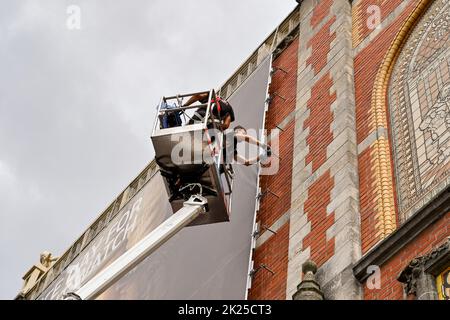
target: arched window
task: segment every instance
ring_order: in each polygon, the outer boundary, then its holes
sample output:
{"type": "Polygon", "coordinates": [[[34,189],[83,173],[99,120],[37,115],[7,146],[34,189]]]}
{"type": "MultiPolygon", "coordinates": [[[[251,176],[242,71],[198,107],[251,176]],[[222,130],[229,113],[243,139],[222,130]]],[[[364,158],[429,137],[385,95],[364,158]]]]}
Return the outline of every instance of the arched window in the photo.
{"type": "Polygon", "coordinates": [[[391,128],[392,144],[400,221],[403,222],[418,210],[433,199],[436,195],[450,185],[450,0],[436,0],[428,9],[421,19],[412,30],[395,63],[391,76],[388,91],[388,100],[391,128]]]}

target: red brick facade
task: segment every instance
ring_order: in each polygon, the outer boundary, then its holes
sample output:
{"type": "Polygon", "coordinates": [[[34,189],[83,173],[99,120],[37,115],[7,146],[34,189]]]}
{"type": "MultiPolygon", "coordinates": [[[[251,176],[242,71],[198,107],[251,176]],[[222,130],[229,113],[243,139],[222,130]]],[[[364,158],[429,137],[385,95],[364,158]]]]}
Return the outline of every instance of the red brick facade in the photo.
{"type": "Polygon", "coordinates": [[[385,20],[388,15],[392,13],[395,9],[399,7],[404,0],[362,0],[358,1],[352,1],[355,3],[353,7],[353,33],[355,36],[355,45],[359,44],[362,40],[366,38],[373,30],[370,29],[367,22],[368,20],[375,12],[373,8],[379,8],[381,16],[380,18],[381,22],[385,20]]]}
{"type": "Polygon", "coordinates": [[[254,277],[252,287],[250,291],[249,298],[251,300],[286,300],[286,286],[288,259],[288,255],[287,253],[289,241],[289,223],[286,223],[282,228],[278,230],[276,234],[257,249],[254,255],[255,266],[258,266],[262,263],[266,264],[275,274],[273,275],[265,270],[260,270],[254,277]]]}
{"type": "MultiPolygon", "coordinates": [[[[371,123],[373,120],[370,115],[371,107],[372,92],[378,70],[396,34],[399,30],[402,24],[414,7],[413,1],[393,23],[384,30],[365,48],[356,56],[354,61],[355,75],[355,87],[356,109],[357,143],[361,144],[374,130],[370,128],[371,123]]],[[[358,160],[359,164],[360,191],[361,197],[360,202],[362,237],[362,247],[363,253],[367,252],[377,243],[382,239],[377,235],[375,227],[378,222],[374,214],[376,205],[376,196],[373,192],[374,178],[374,169],[371,160],[372,147],[369,147],[361,153],[358,160]]]]}
{"type": "Polygon", "coordinates": [[[334,224],[334,213],[327,215],[326,209],[331,200],[330,193],[334,185],[334,180],[329,171],[327,171],[324,175],[313,184],[309,189],[309,195],[308,199],[305,203],[305,210],[311,223],[312,232],[310,233],[304,238],[303,243],[304,247],[311,247],[311,259],[320,267],[330,258],[334,255],[335,243],[334,237],[327,241],[326,236],[326,231],[334,224]]]}
{"type": "Polygon", "coordinates": [[[310,39],[309,45],[312,49],[312,55],[308,58],[307,63],[312,65],[314,70],[315,74],[318,74],[327,64],[328,53],[330,52],[331,43],[336,37],[336,33],[330,34],[330,27],[336,20],[335,16],[329,20],[311,40],[310,39]]]}
{"type": "MultiPolygon", "coordinates": [[[[407,18],[416,7],[419,2],[418,0],[411,0],[399,14],[363,49],[356,55],[354,64],[355,72],[355,88],[357,119],[357,135],[358,144],[362,143],[374,130],[370,128],[371,119],[370,114],[370,108],[373,90],[378,70],[394,39],[407,18]]],[[[397,279],[401,271],[409,264],[411,260],[419,256],[425,255],[444,242],[450,233],[449,227],[449,213],[442,219],[428,228],[381,267],[381,290],[370,289],[364,284],[364,298],[369,300],[376,299],[398,299],[411,298],[404,295],[403,285],[397,279]]],[[[378,243],[382,240],[376,231],[375,227],[379,221],[375,218],[376,196],[373,192],[374,178],[374,169],[370,161],[371,157],[372,147],[367,147],[359,156],[360,201],[362,248],[362,253],[366,254],[378,243]]],[[[354,42],[355,47],[372,32],[363,22],[368,7],[375,2],[371,0],[360,0],[354,10],[354,27],[359,27],[360,39],[354,42]]],[[[403,1],[374,1],[380,2],[382,21],[396,10],[403,1]]],[[[391,130],[389,126],[388,131],[389,137],[391,137],[391,130]]],[[[393,164],[391,147],[391,164],[393,164]]],[[[397,214],[397,224],[400,228],[399,222],[397,214]]],[[[395,176],[393,180],[395,185],[395,176]]]]}
{"type": "Polygon", "coordinates": [[[316,83],[312,89],[312,96],[308,103],[308,107],[310,111],[310,115],[304,124],[305,129],[309,127],[310,129],[310,133],[306,140],[309,147],[309,153],[306,158],[306,164],[312,163],[312,169],[313,173],[323,165],[327,159],[327,146],[333,141],[333,134],[331,131],[330,127],[333,120],[333,114],[330,109],[331,105],[336,99],[336,94],[330,92],[333,83],[328,72],[316,83]]]}
{"type": "Polygon", "coordinates": [[[431,226],[414,239],[414,241],[405,246],[402,250],[381,267],[381,287],[379,290],[375,289],[369,289],[365,286],[364,294],[364,298],[368,300],[394,300],[411,299],[414,297],[406,297],[404,293],[403,286],[397,279],[397,278],[401,272],[414,258],[426,255],[446,241],[450,233],[450,213],[448,213],[436,223],[431,226]]]}
{"type": "MultiPolygon", "coordinates": [[[[249,296],[250,299],[286,299],[286,290],[289,236],[289,222],[287,222],[270,238],[255,250],[254,259],[255,267],[265,263],[275,274],[275,276],[263,270],[255,274],[249,296]]],[[[257,220],[261,225],[270,226],[290,209],[293,149],[294,119],[280,132],[280,166],[278,175],[261,177],[260,185],[263,192],[269,190],[279,196],[279,198],[271,194],[267,194],[261,200],[257,220]]],[[[296,99],[297,73],[298,50],[299,40],[295,39],[290,45],[273,63],[274,67],[281,68],[287,72],[278,71],[273,76],[270,93],[277,93],[269,107],[265,125],[267,130],[275,129],[288,115],[295,111],[296,99]],[[284,97],[286,101],[279,97],[284,97]]]]}
{"type": "MultiPolygon", "coordinates": [[[[337,137],[333,135],[333,126],[337,116],[333,111],[333,106],[339,99],[334,78],[331,52],[334,46],[338,46],[336,24],[339,18],[332,13],[336,0],[304,1],[305,11],[301,15],[309,24],[312,35],[302,48],[302,43],[296,40],[274,61],[274,65],[287,70],[287,74],[280,72],[275,73],[270,91],[287,98],[286,102],[275,96],[267,114],[266,127],[271,130],[277,126],[296,109],[300,99],[306,97],[308,114],[300,125],[292,120],[281,135],[280,144],[281,163],[279,172],[276,176],[262,177],[261,184],[262,191],[270,190],[281,198],[268,194],[262,200],[257,219],[261,225],[270,227],[291,209],[292,200],[292,175],[295,156],[293,152],[296,125],[310,131],[304,137],[308,150],[304,158],[305,166],[311,166],[314,180],[301,195],[304,201],[302,207],[307,219],[307,228],[303,228],[300,233],[304,232],[296,251],[309,250],[309,256],[320,268],[337,254],[336,239],[330,231],[338,221],[330,205],[339,194],[333,194],[333,189],[339,186],[331,169],[322,170],[330,158],[329,147],[337,137]],[[298,87],[297,82],[309,67],[311,72],[310,88],[298,87]]],[[[420,0],[354,0],[352,4],[353,66],[354,97],[356,113],[357,172],[359,193],[358,213],[360,217],[360,256],[364,257],[385,238],[376,229],[381,222],[377,214],[378,195],[375,190],[377,168],[374,164],[373,157],[377,133],[374,123],[371,104],[378,72],[394,39],[411,13],[415,10],[420,0]],[[376,30],[369,29],[366,22],[372,13],[368,8],[376,4],[381,10],[381,27],[376,30]]],[[[363,299],[405,299],[404,285],[397,280],[398,275],[414,258],[427,254],[446,240],[450,233],[450,212],[430,226],[381,266],[381,290],[369,290],[365,283],[361,284],[363,299]]],[[[291,299],[286,293],[289,271],[291,241],[299,241],[297,237],[289,234],[289,222],[285,222],[273,236],[257,247],[254,256],[255,266],[265,264],[274,271],[275,275],[262,271],[255,275],[249,299],[291,299]]],[[[394,184],[395,180],[391,145],[391,171],[394,184]]],[[[389,116],[387,122],[387,138],[391,139],[389,116]]],[[[397,229],[401,226],[397,216],[397,229]]]]}
{"type": "Polygon", "coordinates": [[[315,27],[323,21],[323,19],[327,17],[330,11],[331,5],[333,4],[333,0],[323,0],[325,1],[320,1],[320,2],[314,9],[311,19],[311,26],[315,27]]]}

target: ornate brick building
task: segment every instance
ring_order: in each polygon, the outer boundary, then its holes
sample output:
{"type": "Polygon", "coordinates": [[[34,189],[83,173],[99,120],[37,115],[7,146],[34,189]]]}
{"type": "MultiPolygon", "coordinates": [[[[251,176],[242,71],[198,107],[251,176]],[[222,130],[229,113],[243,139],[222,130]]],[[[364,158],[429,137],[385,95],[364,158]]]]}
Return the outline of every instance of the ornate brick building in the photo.
{"type": "Polygon", "coordinates": [[[321,1],[298,1],[298,28],[289,44],[277,51],[273,65],[288,72],[275,72],[270,90],[285,99],[274,98],[268,112],[266,128],[283,128],[281,136],[281,169],[278,175],[262,178],[261,189],[276,190],[281,197],[267,195],[261,201],[257,220],[268,229],[258,240],[254,256],[256,264],[265,263],[275,273],[262,272],[255,275],[250,293],[251,299],[291,299],[300,283],[303,264],[310,259],[318,265],[316,277],[326,299],[426,299],[449,298],[449,245],[450,225],[449,205],[450,161],[450,0],[327,0],[321,1]]]}
{"type": "MultiPolygon", "coordinates": [[[[450,0],[296,0],[299,4],[294,10],[220,89],[221,96],[229,97],[271,56],[272,69],[265,123],[266,130],[279,130],[279,169],[276,175],[260,176],[256,220],[258,226],[252,251],[253,267],[248,293],[250,299],[450,299],[450,200],[449,195],[450,173],[450,0]]],[[[20,297],[54,299],[62,286],[64,272],[77,258],[89,256],[89,246],[128,207],[127,203],[151,181],[155,184],[150,195],[162,199],[165,195],[157,193],[156,166],[153,162],[128,187],[56,263],[34,285],[28,284],[20,297]]],[[[132,291],[124,289],[131,280],[119,282],[119,288],[128,295],[132,291]]],[[[183,280],[188,271],[185,267],[180,274],[183,280]]],[[[144,279],[152,273],[141,269],[144,279]]],[[[107,231],[107,239],[115,232],[107,231]]],[[[146,296],[138,291],[137,298],[146,296]]],[[[177,289],[184,284],[177,281],[177,289]]]]}

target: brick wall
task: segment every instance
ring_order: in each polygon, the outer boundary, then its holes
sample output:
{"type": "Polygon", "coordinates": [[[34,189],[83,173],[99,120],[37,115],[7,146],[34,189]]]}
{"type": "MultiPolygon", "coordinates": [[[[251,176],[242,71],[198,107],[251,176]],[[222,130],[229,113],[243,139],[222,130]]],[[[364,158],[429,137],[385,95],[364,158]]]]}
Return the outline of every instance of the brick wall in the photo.
{"type": "Polygon", "coordinates": [[[403,269],[409,264],[411,260],[417,257],[423,256],[429,253],[434,249],[444,243],[450,233],[450,213],[448,213],[438,221],[429,227],[410,243],[403,248],[402,250],[381,267],[381,287],[379,290],[375,289],[370,290],[365,285],[364,292],[364,298],[368,300],[401,300],[405,298],[411,299],[413,297],[405,297],[404,294],[403,285],[397,281],[397,278],[403,269]]]}
{"type": "MultiPolygon", "coordinates": [[[[377,226],[381,223],[377,216],[377,198],[374,192],[375,178],[375,167],[373,161],[374,144],[375,140],[374,135],[378,128],[373,127],[373,119],[371,113],[371,106],[372,92],[378,70],[395,36],[400,29],[404,21],[414,8],[418,1],[410,1],[403,11],[396,17],[392,17],[392,21],[365,47],[354,58],[355,78],[356,115],[357,135],[357,142],[359,146],[359,153],[358,162],[360,186],[360,206],[362,235],[362,247],[363,253],[367,252],[384,237],[378,230],[377,226]]],[[[364,19],[362,13],[361,8],[366,7],[374,1],[368,0],[363,0],[358,2],[358,10],[353,10],[354,19],[364,19]]],[[[389,5],[385,4],[383,8],[384,16],[388,16],[397,7],[393,5],[389,5]]],[[[394,172],[393,167],[391,172],[394,172]]]]}
{"type": "Polygon", "coordinates": [[[310,233],[303,239],[303,246],[311,248],[311,259],[320,267],[334,255],[335,249],[335,238],[327,239],[327,230],[330,229],[335,221],[334,213],[327,214],[327,207],[331,200],[331,191],[334,186],[334,178],[330,176],[330,171],[328,171],[310,187],[308,200],[305,203],[305,210],[311,225],[311,229],[315,231],[310,233]]]}
{"type": "Polygon", "coordinates": [[[381,22],[385,21],[391,13],[401,5],[406,0],[357,0],[359,1],[354,1],[352,10],[353,22],[353,39],[355,47],[361,43],[365,39],[374,31],[368,27],[368,19],[372,16],[374,12],[372,8],[376,6],[379,8],[381,16],[380,17],[381,22]]]}
{"type": "Polygon", "coordinates": [[[390,136],[389,118],[385,128],[375,127],[371,106],[373,90],[378,70],[393,40],[403,23],[416,6],[419,0],[354,0],[351,8],[342,0],[304,0],[300,9],[300,43],[298,39],[274,61],[274,65],[287,70],[288,74],[277,72],[274,77],[270,92],[277,93],[267,115],[266,128],[274,128],[284,121],[286,125],[280,141],[281,171],[273,177],[263,177],[261,181],[262,191],[269,190],[280,197],[268,194],[262,199],[258,219],[261,225],[277,227],[277,234],[269,236],[266,230],[264,242],[259,243],[254,255],[255,267],[265,264],[274,271],[275,276],[262,269],[255,275],[249,298],[254,299],[290,299],[301,279],[301,264],[309,258],[319,265],[318,279],[328,299],[403,299],[402,284],[397,281],[397,276],[413,258],[426,254],[445,240],[449,233],[449,214],[429,228],[382,267],[382,288],[378,290],[361,290],[351,271],[352,265],[386,236],[379,231],[380,221],[376,183],[376,165],[374,156],[378,135],[390,136]],[[378,5],[381,10],[381,27],[374,30],[367,28],[368,9],[369,5],[378,5]],[[278,95],[288,98],[283,100],[278,95]]]}
{"type": "MultiPolygon", "coordinates": [[[[387,116],[387,128],[375,128],[371,105],[372,95],[378,70],[394,38],[407,18],[419,2],[418,0],[386,1],[360,0],[353,7],[353,44],[355,52],[354,64],[355,72],[355,87],[357,139],[359,153],[358,160],[360,201],[362,251],[364,255],[384,238],[378,228],[381,223],[377,206],[377,195],[374,188],[375,182],[375,169],[373,157],[377,133],[390,139],[391,133],[389,120],[387,116]],[[366,25],[368,5],[381,5],[382,25],[378,30],[369,30],[366,25]]],[[[449,213],[445,217],[428,228],[381,267],[381,289],[368,289],[364,283],[364,299],[383,299],[396,300],[414,298],[404,296],[403,286],[397,279],[400,273],[409,263],[414,258],[428,254],[433,249],[445,242],[449,234],[449,213]]],[[[391,147],[390,153],[391,163],[391,172],[394,172],[391,147]]],[[[394,199],[398,198],[394,189],[394,199]]],[[[395,185],[395,176],[391,176],[395,185]]]]}
{"type": "MultiPolygon", "coordinates": [[[[255,267],[264,264],[274,271],[275,276],[264,270],[260,270],[254,277],[251,289],[249,293],[249,299],[286,299],[286,284],[288,260],[289,230],[289,222],[287,221],[277,230],[277,234],[273,235],[257,247],[253,258],[255,267]]],[[[261,176],[260,186],[263,192],[269,190],[278,196],[268,193],[261,199],[259,211],[257,215],[257,222],[264,226],[270,227],[290,209],[291,195],[294,123],[293,119],[281,128],[285,131],[280,133],[280,166],[278,174],[271,176],[261,176]]],[[[298,50],[299,39],[296,39],[273,62],[273,66],[283,69],[286,73],[280,70],[274,73],[270,89],[273,99],[266,116],[266,129],[271,130],[282,124],[295,110],[296,98],[298,50]]],[[[262,229],[262,233],[270,231],[262,229]]]]}
{"type": "Polygon", "coordinates": [[[350,268],[360,257],[359,197],[357,171],[357,158],[353,72],[353,60],[351,6],[349,1],[333,0],[320,1],[316,0],[304,0],[300,9],[300,33],[302,41],[299,48],[299,60],[294,153],[289,255],[287,297],[291,297],[302,278],[301,270],[302,264],[310,258],[319,265],[318,279],[322,286],[327,299],[357,299],[362,297],[360,286],[352,275],[350,268]]]}

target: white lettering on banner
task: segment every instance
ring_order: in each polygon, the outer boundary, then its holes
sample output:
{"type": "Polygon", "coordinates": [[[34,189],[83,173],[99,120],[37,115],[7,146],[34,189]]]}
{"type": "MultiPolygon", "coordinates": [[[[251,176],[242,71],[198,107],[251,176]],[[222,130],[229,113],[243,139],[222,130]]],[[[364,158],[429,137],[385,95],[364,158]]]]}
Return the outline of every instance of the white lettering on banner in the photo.
{"type": "Polygon", "coordinates": [[[70,265],[51,286],[39,299],[50,300],[60,299],[66,293],[75,291],[80,288],[83,283],[91,276],[102,268],[108,259],[113,257],[114,253],[126,243],[129,236],[136,228],[137,224],[137,219],[141,209],[143,197],[139,197],[134,203],[131,208],[124,213],[118,220],[109,226],[109,230],[104,234],[93,240],[88,249],[84,252],[82,257],[78,263],[70,265]]]}
{"type": "Polygon", "coordinates": [[[72,265],[74,266],[69,266],[67,269],[68,273],[68,277],[66,281],[66,287],[69,292],[71,292],[77,290],[81,285],[81,274],[80,269],[78,265],[72,265]]]}

